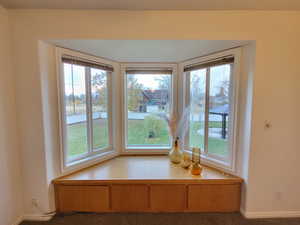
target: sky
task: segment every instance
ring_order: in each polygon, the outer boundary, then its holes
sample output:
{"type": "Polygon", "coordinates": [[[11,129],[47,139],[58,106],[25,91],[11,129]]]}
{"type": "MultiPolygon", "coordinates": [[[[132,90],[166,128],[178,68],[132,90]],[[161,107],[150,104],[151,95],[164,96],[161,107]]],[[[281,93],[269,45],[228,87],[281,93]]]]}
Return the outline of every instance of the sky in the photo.
{"type": "Polygon", "coordinates": [[[137,78],[138,82],[142,84],[143,85],[145,89],[157,89],[159,86],[159,81],[155,80],[161,76],[171,76],[169,75],[163,75],[158,74],[154,75],[142,74],[137,74],[135,77],[137,78]]]}

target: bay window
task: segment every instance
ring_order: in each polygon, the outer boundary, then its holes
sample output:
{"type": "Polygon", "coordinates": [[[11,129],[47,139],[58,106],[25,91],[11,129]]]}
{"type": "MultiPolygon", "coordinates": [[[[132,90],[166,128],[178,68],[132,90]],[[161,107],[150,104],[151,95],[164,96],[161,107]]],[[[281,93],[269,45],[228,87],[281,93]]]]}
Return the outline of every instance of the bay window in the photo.
{"type": "Polygon", "coordinates": [[[59,80],[60,98],[61,138],[64,167],[97,157],[101,158],[103,154],[113,150],[118,154],[143,154],[168,153],[173,144],[166,120],[173,114],[178,120],[185,110],[189,109],[189,125],[184,139],[180,140],[185,151],[191,151],[193,147],[201,148],[203,162],[213,166],[220,167],[229,171],[234,171],[234,164],[236,152],[235,145],[236,136],[235,132],[237,112],[237,93],[239,66],[239,49],[233,49],[219,53],[193,59],[176,64],[129,63],[119,64],[121,71],[114,71],[114,67],[106,60],[79,54],[60,54],[59,62],[60,66],[59,80]],[[113,91],[112,87],[121,88],[113,91]],[[116,73],[114,79],[111,77],[116,73]]]}

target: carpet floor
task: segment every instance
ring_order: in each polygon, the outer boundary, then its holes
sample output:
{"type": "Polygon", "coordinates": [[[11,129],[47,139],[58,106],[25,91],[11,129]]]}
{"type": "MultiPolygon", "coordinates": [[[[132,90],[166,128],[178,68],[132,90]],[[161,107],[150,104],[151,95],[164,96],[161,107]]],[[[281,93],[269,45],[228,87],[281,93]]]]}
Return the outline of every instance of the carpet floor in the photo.
{"type": "Polygon", "coordinates": [[[141,213],[137,214],[133,213],[110,213],[106,214],[86,213],[75,213],[77,214],[61,215],[57,215],[50,220],[45,222],[31,221],[23,221],[20,225],[300,225],[300,218],[280,219],[245,219],[240,213],[222,213],[218,214],[194,213],[175,213],[165,214],[161,213],[157,214],[147,213],[141,213]]]}

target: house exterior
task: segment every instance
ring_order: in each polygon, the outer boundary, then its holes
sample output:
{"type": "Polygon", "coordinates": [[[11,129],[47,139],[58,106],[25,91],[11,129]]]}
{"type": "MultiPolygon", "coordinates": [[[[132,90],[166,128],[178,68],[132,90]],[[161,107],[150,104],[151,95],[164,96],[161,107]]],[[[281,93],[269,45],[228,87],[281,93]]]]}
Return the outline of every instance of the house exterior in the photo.
{"type": "Polygon", "coordinates": [[[167,104],[169,101],[169,90],[165,89],[158,89],[156,90],[144,90],[140,93],[142,93],[142,100],[140,101],[139,112],[147,112],[147,106],[158,106],[160,110],[161,109],[164,109],[167,104]]]}

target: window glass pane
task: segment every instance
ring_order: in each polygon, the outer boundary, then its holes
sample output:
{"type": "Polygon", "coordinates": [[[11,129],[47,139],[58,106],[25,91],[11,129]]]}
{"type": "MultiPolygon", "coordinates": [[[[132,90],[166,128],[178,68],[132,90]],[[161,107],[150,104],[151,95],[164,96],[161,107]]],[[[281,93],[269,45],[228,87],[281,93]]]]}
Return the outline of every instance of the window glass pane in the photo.
{"type": "Polygon", "coordinates": [[[202,69],[200,70],[190,71],[190,126],[189,137],[190,147],[198,147],[204,150],[205,120],[205,102],[206,80],[206,69],[202,69]]]}
{"type": "Polygon", "coordinates": [[[85,67],[81,66],[64,63],[65,99],[65,106],[67,129],[67,159],[68,161],[75,157],[87,152],[88,152],[87,135],[87,125],[86,102],[86,97],[85,74],[85,67]]]}
{"type": "Polygon", "coordinates": [[[91,88],[92,108],[93,122],[92,120],[93,138],[93,149],[99,149],[107,147],[109,145],[108,118],[108,101],[107,78],[107,72],[102,70],[98,69],[91,68],[91,88]]]}
{"type": "Polygon", "coordinates": [[[158,146],[170,146],[170,138],[166,122],[159,115],[165,115],[169,116],[170,112],[171,96],[171,88],[172,84],[171,79],[171,75],[163,74],[127,74],[127,110],[128,114],[127,123],[127,145],[158,146]]]}
{"type": "Polygon", "coordinates": [[[228,64],[226,65],[211,67],[210,72],[210,87],[209,100],[210,98],[209,107],[209,121],[208,144],[208,152],[224,157],[228,156],[228,126],[229,104],[229,97],[230,75],[230,65],[228,64]]]}

